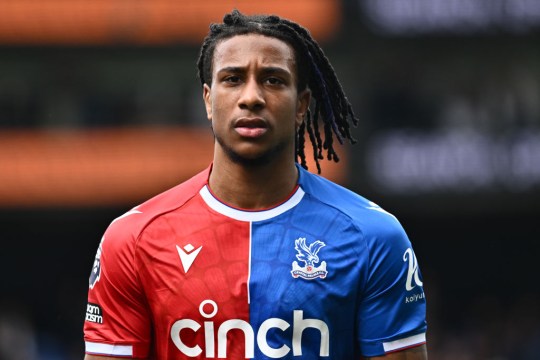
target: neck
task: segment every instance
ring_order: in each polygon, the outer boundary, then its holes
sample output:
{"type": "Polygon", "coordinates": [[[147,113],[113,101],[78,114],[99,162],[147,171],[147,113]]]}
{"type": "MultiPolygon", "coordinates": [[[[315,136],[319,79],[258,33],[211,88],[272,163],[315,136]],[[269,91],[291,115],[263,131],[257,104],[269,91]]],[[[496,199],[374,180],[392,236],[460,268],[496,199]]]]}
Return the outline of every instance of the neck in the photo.
{"type": "Polygon", "coordinates": [[[235,207],[253,210],[269,208],[283,202],[296,186],[298,179],[298,172],[292,157],[289,161],[282,161],[276,160],[264,165],[258,166],[247,166],[233,162],[225,158],[216,159],[214,156],[214,161],[209,180],[209,186],[213,193],[222,201],[235,207]]]}

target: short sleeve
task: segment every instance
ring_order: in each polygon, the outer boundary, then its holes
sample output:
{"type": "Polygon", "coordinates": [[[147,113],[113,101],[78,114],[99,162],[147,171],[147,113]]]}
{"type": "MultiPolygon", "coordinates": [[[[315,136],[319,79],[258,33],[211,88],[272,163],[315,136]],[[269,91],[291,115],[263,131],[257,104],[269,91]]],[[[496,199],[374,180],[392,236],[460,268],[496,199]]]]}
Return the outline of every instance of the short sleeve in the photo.
{"type": "Polygon", "coordinates": [[[405,232],[397,220],[389,214],[381,214],[383,221],[378,227],[365,234],[369,255],[369,265],[367,282],[362,290],[361,304],[358,313],[359,340],[361,351],[364,356],[378,356],[416,346],[425,343],[426,321],[426,304],[422,276],[411,244],[405,232]]]}
{"type": "Polygon", "coordinates": [[[136,240],[129,230],[122,226],[123,220],[117,223],[113,222],[106,232],[100,243],[92,269],[89,282],[88,301],[84,328],[85,350],[87,354],[134,358],[146,358],[149,352],[150,344],[150,315],[146,301],[138,279],[135,259],[136,245],[136,240]]]}

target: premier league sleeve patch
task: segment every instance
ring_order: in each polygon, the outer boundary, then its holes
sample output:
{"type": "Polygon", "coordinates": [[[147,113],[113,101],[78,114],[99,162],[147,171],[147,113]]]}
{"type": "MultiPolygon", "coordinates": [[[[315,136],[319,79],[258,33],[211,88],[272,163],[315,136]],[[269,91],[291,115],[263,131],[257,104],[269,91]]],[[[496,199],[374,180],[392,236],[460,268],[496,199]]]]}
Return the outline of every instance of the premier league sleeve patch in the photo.
{"type": "Polygon", "coordinates": [[[100,260],[102,251],[102,246],[104,239],[105,238],[102,238],[99,245],[94,262],[92,268],[89,280],[89,288],[92,289],[99,280],[100,279],[101,269],[101,264],[100,260]]]}
{"type": "Polygon", "coordinates": [[[295,248],[297,251],[296,258],[305,264],[302,268],[296,260],[292,264],[292,268],[291,275],[295,278],[299,277],[308,280],[312,280],[318,278],[325,279],[328,273],[326,269],[326,262],[322,261],[320,266],[316,266],[320,260],[318,255],[319,251],[326,245],[323,241],[318,240],[308,245],[306,243],[306,238],[299,238],[295,240],[295,248]]]}
{"type": "Polygon", "coordinates": [[[102,308],[97,304],[92,303],[88,303],[87,306],[85,321],[101,324],[103,323],[103,315],[102,308]]]}

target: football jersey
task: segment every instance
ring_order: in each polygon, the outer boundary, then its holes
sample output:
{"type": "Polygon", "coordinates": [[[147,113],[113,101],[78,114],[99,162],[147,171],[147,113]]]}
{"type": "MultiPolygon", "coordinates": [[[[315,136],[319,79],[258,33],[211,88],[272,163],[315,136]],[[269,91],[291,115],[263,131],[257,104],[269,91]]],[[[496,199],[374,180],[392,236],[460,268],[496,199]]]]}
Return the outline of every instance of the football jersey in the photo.
{"type": "Polygon", "coordinates": [[[95,355],[157,359],[357,359],[361,356],[377,356],[426,343],[425,299],[421,274],[410,241],[397,219],[377,205],[342,187],[298,167],[299,178],[297,187],[286,201],[272,208],[261,211],[251,211],[234,208],[222,202],[213,195],[208,185],[209,169],[133,209],[113,221],[104,234],[92,269],[84,330],[86,353],[95,355]]]}

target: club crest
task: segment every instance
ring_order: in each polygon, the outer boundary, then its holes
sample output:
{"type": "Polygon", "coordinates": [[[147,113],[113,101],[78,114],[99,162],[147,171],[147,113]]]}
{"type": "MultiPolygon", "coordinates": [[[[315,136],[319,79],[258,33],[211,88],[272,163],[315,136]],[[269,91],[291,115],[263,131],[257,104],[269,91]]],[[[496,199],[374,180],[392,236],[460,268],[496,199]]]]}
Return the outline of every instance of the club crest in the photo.
{"type": "Polygon", "coordinates": [[[312,280],[318,278],[325,279],[328,273],[326,269],[326,262],[322,261],[319,267],[316,266],[320,260],[318,256],[320,249],[326,245],[323,241],[318,240],[308,245],[306,243],[306,238],[299,238],[295,240],[295,248],[297,252],[296,257],[299,261],[303,262],[305,266],[301,267],[297,261],[293,261],[291,275],[295,278],[299,277],[308,280],[312,280]]]}

